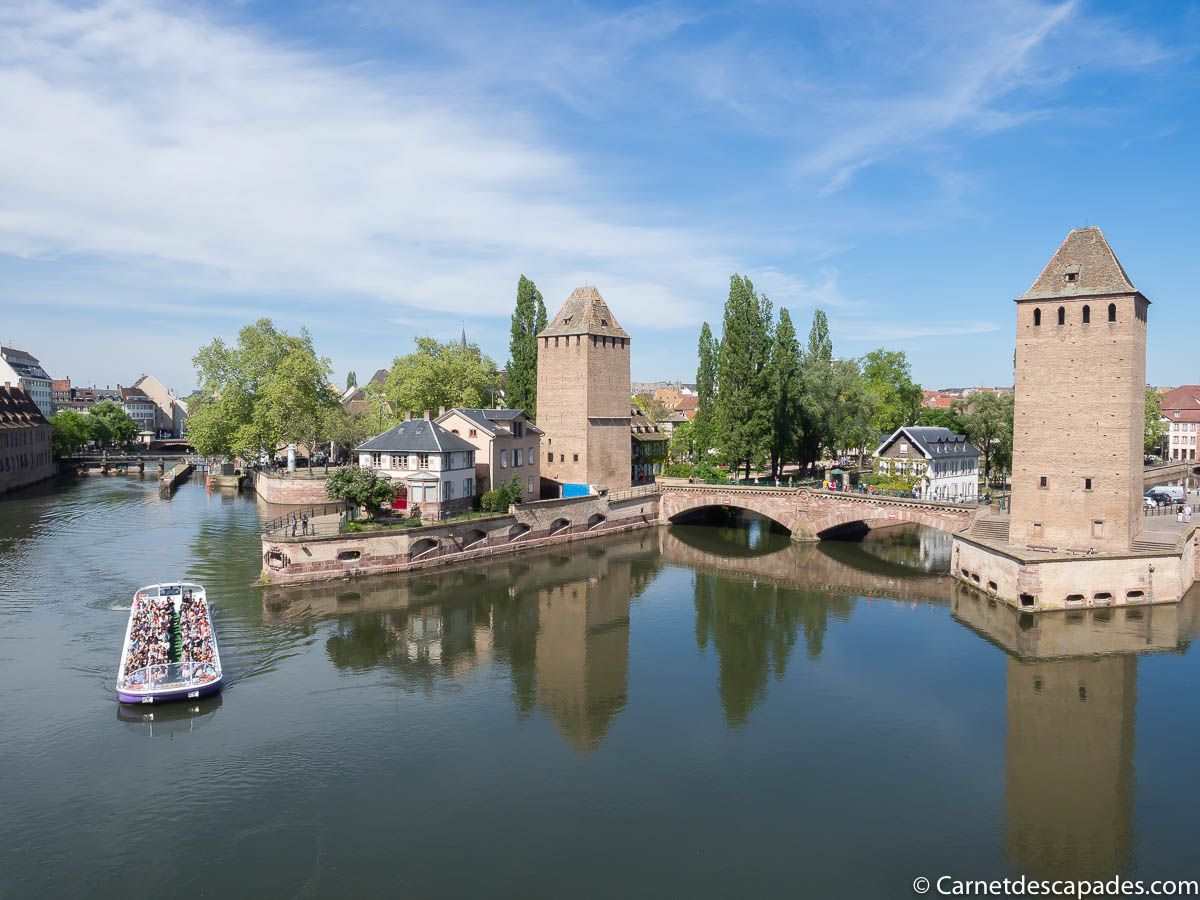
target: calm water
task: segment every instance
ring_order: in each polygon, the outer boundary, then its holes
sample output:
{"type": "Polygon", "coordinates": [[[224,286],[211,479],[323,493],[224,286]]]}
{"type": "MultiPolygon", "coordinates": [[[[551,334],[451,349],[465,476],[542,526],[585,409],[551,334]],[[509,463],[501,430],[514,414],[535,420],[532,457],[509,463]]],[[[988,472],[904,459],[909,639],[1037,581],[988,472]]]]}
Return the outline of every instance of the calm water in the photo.
{"type": "Polygon", "coordinates": [[[1033,618],[958,593],[944,575],[948,540],[932,532],[879,533],[865,543],[800,546],[761,528],[678,527],[635,533],[444,573],[283,590],[253,587],[259,569],[256,502],[185,485],[169,502],[159,499],[153,479],[93,478],[0,500],[0,896],[188,896],[739,896],[763,892],[827,896],[909,896],[916,875],[1001,876],[1021,871],[1058,876],[1197,877],[1193,848],[1200,788],[1193,776],[1200,731],[1200,654],[1189,652],[1196,597],[1177,607],[1033,618]],[[118,709],[112,683],[132,589],[183,574],[205,584],[212,599],[229,687],[215,702],[153,711],[118,709]]]}

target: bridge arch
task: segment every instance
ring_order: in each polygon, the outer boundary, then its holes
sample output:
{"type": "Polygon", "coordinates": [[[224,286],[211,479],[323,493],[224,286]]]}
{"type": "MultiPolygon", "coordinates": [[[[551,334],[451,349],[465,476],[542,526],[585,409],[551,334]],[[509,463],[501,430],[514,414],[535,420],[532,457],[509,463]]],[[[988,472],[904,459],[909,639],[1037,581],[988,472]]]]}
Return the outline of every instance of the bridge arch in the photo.
{"type": "Polygon", "coordinates": [[[664,509],[664,518],[671,523],[678,523],[703,510],[709,509],[730,508],[754,513],[768,519],[793,535],[800,525],[794,511],[779,503],[779,496],[765,493],[723,492],[718,489],[712,492],[699,492],[673,497],[668,509],[664,509]]]}
{"type": "Polygon", "coordinates": [[[937,510],[913,506],[883,506],[877,507],[847,503],[845,509],[834,510],[814,518],[808,525],[809,531],[800,537],[809,537],[819,540],[839,537],[855,531],[857,526],[864,531],[900,525],[913,524],[952,533],[961,529],[965,524],[965,518],[960,515],[948,515],[937,510]]]}

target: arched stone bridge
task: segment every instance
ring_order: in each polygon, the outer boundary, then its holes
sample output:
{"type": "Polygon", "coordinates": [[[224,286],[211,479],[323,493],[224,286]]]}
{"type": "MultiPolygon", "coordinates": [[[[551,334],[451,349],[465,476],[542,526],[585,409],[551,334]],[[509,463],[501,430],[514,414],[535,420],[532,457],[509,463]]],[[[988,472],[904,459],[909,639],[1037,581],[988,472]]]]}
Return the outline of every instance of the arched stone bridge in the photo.
{"type": "Polygon", "coordinates": [[[850,526],[858,525],[872,529],[907,523],[923,525],[951,533],[967,528],[976,506],[905,498],[800,488],[715,485],[661,481],[660,522],[669,523],[693,511],[709,507],[729,507],[747,510],[769,518],[790,531],[794,540],[818,540],[824,534],[850,526]]]}

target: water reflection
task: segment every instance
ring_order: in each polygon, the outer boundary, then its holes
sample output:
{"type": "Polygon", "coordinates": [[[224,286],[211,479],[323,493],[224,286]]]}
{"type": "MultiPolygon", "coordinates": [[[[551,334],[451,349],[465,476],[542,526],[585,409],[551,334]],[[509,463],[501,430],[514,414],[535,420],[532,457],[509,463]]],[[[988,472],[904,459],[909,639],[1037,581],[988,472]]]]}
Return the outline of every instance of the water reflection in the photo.
{"type": "Polygon", "coordinates": [[[348,591],[344,584],[269,589],[263,596],[266,616],[291,620],[333,615],[339,618],[325,645],[327,656],[338,669],[359,671],[382,667],[398,674],[407,683],[433,689],[443,677],[455,678],[494,660],[510,669],[515,707],[522,715],[540,707],[576,749],[594,751],[627,700],[630,605],[659,571],[653,532],[644,532],[588,548],[553,549],[428,575],[363,579],[348,591]]]}
{"type": "Polygon", "coordinates": [[[1179,605],[1125,609],[1032,614],[1019,612],[957,585],[952,603],[953,617],[1006,652],[1006,832],[1004,850],[1015,865],[1038,876],[1058,878],[1104,878],[1128,869],[1133,844],[1134,756],[1139,654],[1186,651],[1197,598],[1194,592],[1179,605]]]}
{"type": "Polygon", "coordinates": [[[213,719],[223,703],[223,696],[219,695],[184,704],[180,703],[163,705],[156,707],[117,704],[117,719],[123,723],[140,726],[147,737],[173,737],[178,734],[189,733],[206,726],[213,719]]]}

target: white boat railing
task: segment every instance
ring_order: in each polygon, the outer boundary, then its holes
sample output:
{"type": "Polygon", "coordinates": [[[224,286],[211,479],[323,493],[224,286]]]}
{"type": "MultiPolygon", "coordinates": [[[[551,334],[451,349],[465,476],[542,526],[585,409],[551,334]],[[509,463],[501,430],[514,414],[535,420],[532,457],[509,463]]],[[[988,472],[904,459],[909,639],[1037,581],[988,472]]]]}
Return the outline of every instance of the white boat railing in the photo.
{"type": "Polygon", "coordinates": [[[136,670],[118,681],[118,687],[123,690],[138,692],[146,692],[160,690],[167,688],[207,684],[217,679],[220,675],[220,671],[214,662],[177,662],[179,663],[155,664],[136,670]]]}

